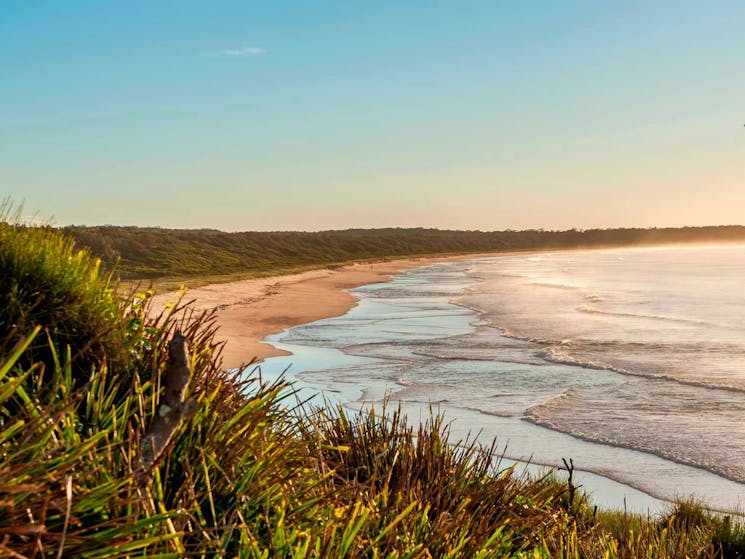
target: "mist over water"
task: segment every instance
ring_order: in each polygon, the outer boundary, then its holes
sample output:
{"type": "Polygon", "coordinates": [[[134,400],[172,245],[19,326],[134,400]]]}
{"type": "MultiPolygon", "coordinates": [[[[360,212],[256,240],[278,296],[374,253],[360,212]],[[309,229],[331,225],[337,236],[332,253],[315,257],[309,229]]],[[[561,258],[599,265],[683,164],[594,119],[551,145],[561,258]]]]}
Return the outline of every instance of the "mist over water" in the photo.
{"type": "Polygon", "coordinates": [[[275,345],[294,351],[294,356],[267,360],[264,369],[288,366],[301,386],[325,390],[326,396],[351,406],[380,401],[387,392],[417,420],[431,405],[452,420],[455,436],[478,431],[486,441],[495,436],[506,444],[508,457],[557,466],[562,457],[573,457],[578,466],[668,500],[693,493],[712,507],[727,510],[739,509],[745,476],[745,245],[593,250],[496,257],[426,266],[397,276],[391,282],[352,289],[361,303],[345,315],[294,328],[274,338],[275,345]]]}
{"type": "Polygon", "coordinates": [[[509,258],[499,262],[481,261],[474,266],[472,275],[482,280],[476,290],[458,301],[478,309],[489,322],[509,335],[545,342],[544,357],[549,360],[610,369],[651,376],[669,376],[681,381],[745,389],[743,365],[745,354],[745,247],[737,245],[714,247],[671,247],[577,252],[540,255],[523,259],[509,258]]]}

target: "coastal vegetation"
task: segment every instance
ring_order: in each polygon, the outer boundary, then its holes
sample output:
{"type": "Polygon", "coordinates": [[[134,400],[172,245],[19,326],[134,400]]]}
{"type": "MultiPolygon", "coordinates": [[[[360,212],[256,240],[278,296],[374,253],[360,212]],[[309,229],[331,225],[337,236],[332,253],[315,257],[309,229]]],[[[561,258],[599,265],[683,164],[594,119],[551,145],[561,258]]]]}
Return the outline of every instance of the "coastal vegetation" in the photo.
{"type": "MultiPolygon", "coordinates": [[[[49,228],[30,228],[0,221],[0,556],[108,558],[143,557],[347,558],[741,557],[745,550],[745,529],[730,517],[709,513],[691,501],[676,503],[661,518],[596,510],[573,483],[550,475],[540,479],[526,479],[501,462],[496,448],[449,439],[447,425],[437,415],[413,429],[395,408],[357,414],[297,402],[289,385],[263,383],[255,370],[232,376],[222,369],[213,316],[179,303],[155,315],[147,292],[121,296],[115,273],[103,273],[100,263],[83,244],[96,247],[96,242],[49,228]],[[162,408],[168,345],[178,331],[188,340],[191,374],[185,395],[196,408],[178,427],[166,449],[151,464],[142,461],[143,443],[162,408]]],[[[281,234],[256,234],[255,246],[274,235],[273,255],[255,264],[257,273],[284,264],[312,261],[302,253],[305,240],[323,239],[328,260],[436,252],[410,232],[387,230],[379,233],[289,234],[286,249],[281,234]],[[412,234],[411,244],[392,244],[392,239],[412,234]],[[380,253],[365,252],[378,245],[380,253]]],[[[187,254],[200,254],[231,234],[203,232],[204,244],[189,245],[189,233],[149,230],[154,245],[144,235],[131,246],[143,246],[140,258],[133,247],[124,252],[112,239],[141,234],[124,229],[99,239],[110,239],[109,265],[121,256],[120,270],[146,278],[168,273],[197,273],[185,263],[187,254]],[[175,249],[166,265],[157,263],[169,237],[175,249]]],[[[443,236],[440,249],[467,250],[443,236]]],[[[238,242],[225,245],[225,255],[238,250],[238,242]]],[[[241,262],[226,257],[226,269],[241,262]]],[[[193,265],[211,269],[208,260],[193,265]]]]}
{"type": "Polygon", "coordinates": [[[193,230],[105,226],[89,227],[64,227],[64,232],[74,238],[77,246],[90,248],[102,261],[106,270],[115,268],[122,279],[191,278],[237,274],[248,276],[261,276],[369,260],[434,255],[639,245],[698,242],[745,242],[745,226],[654,228],[597,229],[556,231],[535,230],[482,232],[478,231],[453,231],[433,229],[354,229],[338,231],[304,232],[252,232],[230,233],[209,229],[193,230]]]}

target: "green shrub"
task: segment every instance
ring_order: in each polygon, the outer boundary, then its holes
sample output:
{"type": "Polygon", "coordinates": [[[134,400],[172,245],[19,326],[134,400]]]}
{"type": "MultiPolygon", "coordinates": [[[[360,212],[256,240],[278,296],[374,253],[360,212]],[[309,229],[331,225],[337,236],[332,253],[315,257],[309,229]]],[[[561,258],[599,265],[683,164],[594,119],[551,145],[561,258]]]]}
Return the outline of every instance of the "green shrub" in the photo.
{"type": "Polygon", "coordinates": [[[0,351],[8,351],[9,347],[23,339],[39,325],[42,329],[42,335],[36,337],[19,363],[27,367],[42,362],[47,372],[54,368],[56,359],[66,354],[69,347],[73,376],[87,382],[93,369],[107,363],[114,369],[124,368],[127,361],[126,336],[121,305],[114,293],[114,283],[107,277],[100,277],[100,262],[91,256],[87,249],[76,250],[73,241],[58,231],[47,227],[28,227],[0,221],[0,338],[3,344],[0,351]]]}

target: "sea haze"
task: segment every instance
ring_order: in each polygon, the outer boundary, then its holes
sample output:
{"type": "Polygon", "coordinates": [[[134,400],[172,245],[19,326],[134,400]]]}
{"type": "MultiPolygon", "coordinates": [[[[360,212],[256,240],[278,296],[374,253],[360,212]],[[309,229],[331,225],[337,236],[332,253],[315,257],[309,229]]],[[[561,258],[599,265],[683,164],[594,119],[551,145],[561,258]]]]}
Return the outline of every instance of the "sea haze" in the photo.
{"type": "MultiPolygon", "coordinates": [[[[451,420],[454,438],[477,432],[485,443],[497,436],[511,458],[547,465],[559,465],[562,457],[572,457],[579,468],[663,499],[694,495],[713,508],[730,511],[739,509],[745,486],[745,402],[745,245],[613,249],[516,255],[437,264],[408,271],[387,282],[353,289],[360,304],[345,315],[296,327],[269,339],[274,345],[292,351],[294,356],[268,359],[261,368],[270,375],[289,367],[289,374],[306,392],[322,391],[326,398],[354,408],[381,402],[386,393],[417,422],[432,407],[451,420]]],[[[619,491],[613,484],[586,478],[600,503],[615,504],[608,494],[619,491]]],[[[632,491],[641,506],[653,506],[632,491]]]]}

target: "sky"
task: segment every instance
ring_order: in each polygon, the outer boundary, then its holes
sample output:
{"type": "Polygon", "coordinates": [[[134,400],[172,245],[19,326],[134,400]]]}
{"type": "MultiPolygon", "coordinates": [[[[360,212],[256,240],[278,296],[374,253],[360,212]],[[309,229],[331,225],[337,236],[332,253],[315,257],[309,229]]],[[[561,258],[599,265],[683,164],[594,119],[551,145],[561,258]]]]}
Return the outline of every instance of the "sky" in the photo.
{"type": "Polygon", "coordinates": [[[485,230],[745,224],[745,2],[633,1],[310,1],[0,0],[0,197],[22,205],[24,213],[59,224],[110,224],[234,230],[313,230],[395,226],[485,230]]]}

